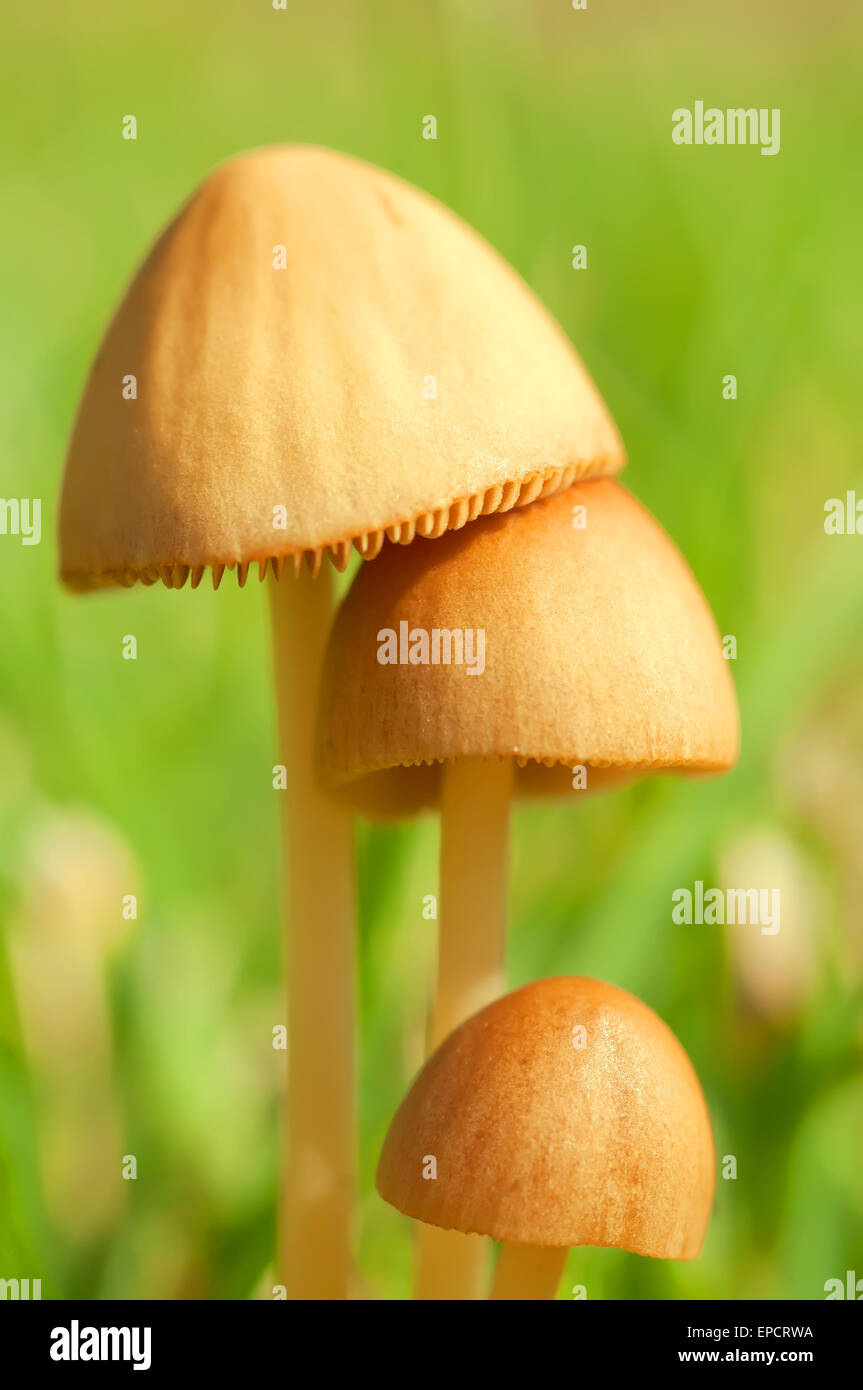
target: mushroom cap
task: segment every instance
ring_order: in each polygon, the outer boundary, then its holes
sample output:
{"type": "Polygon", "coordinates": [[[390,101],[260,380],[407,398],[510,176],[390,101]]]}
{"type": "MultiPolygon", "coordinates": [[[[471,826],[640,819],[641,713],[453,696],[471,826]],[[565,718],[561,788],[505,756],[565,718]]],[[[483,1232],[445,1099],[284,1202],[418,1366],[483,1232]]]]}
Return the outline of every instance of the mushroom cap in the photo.
{"type": "Polygon", "coordinates": [[[369,559],[387,537],[405,543],[535,499],[590,473],[616,471],[625,461],[620,440],[602,401],[564,334],[512,269],[474,232],[436,201],[386,172],[354,159],[314,147],[286,146],[246,153],[221,165],[206,179],[159,240],[130,286],[92,367],[67,457],[60,526],[62,578],[78,589],[161,579],[173,586],[236,565],[243,581],[250,563],[304,559],[315,568],[325,553],[341,568],[354,545],[369,559]],[[137,399],[123,399],[124,378],[137,378],[137,399]]]}
{"type": "Polygon", "coordinates": [[[322,688],[319,760],[322,777],[360,809],[372,815],[400,815],[439,803],[442,762],[463,757],[513,757],[517,761],[516,794],[572,794],[572,767],[586,765],[588,790],[641,773],[669,770],[703,773],[723,771],[736,761],[739,737],[736,697],[717,628],[700,588],[679,552],[649,513],[614,480],[591,480],[508,516],[492,516],[426,546],[420,542],[402,552],[388,545],[374,565],[361,568],[334,623],[322,688]],[[471,675],[466,664],[379,664],[379,633],[436,629],[485,631],[484,672],[471,675]],[[574,508],[585,507],[586,529],[574,529],[574,508]]]}
{"type": "Polygon", "coordinates": [[[376,1184],[382,1197],[406,1215],[434,1225],[511,1242],[548,1246],[609,1245],[660,1258],[693,1259],[698,1255],[708,1226],[715,1187],[715,1156],[710,1120],[700,1084],[687,1054],[664,1022],[640,1000],[613,985],[582,977],[559,977],[532,983],[491,1004],[452,1033],[425,1064],[393,1120],[380,1157],[376,1184]],[[432,1154],[438,1163],[436,1179],[423,1178],[423,1165],[432,1154]]]}

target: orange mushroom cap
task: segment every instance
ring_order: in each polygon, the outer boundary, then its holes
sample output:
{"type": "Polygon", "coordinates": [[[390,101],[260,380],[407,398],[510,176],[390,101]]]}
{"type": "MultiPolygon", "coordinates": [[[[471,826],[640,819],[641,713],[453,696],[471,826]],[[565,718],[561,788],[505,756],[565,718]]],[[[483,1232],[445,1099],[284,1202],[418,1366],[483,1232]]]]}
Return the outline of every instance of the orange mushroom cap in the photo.
{"type": "Polygon", "coordinates": [[[617,471],[625,461],[620,440],[600,397],[560,329],[510,267],[476,234],[436,201],[386,172],[325,149],[287,145],[244,154],[215,169],[168,228],[136,275],[96,357],[77,418],[66,467],[60,524],[62,578],[75,589],[161,580],[173,587],[235,566],[244,581],[250,563],[282,565],[286,556],[316,567],[325,553],[342,568],[353,544],[370,559],[387,537],[403,542],[531,501],[587,474],[617,471]],[[137,398],[124,400],[123,382],[135,376],[137,398]]]}
{"type": "Polygon", "coordinates": [[[388,546],[373,566],[361,569],[334,623],[323,680],[319,749],[322,776],[361,809],[374,814],[399,814],[438,804],[442,762],[465,757],[511,757],[517,761],[517,794],[571,793],[573,766],[588,768],[588,789],[640,773],[667,771],[707,773],[725,770],[737,759],[739,734],[736,698],[719,634],[704,596],[682,556],[651,515],[613,479],[590,480],[509,516],[486,518],[464,531],[402,552],[388,546]],[[469,675],[467,661],[431,662],[380,664],[381,633],[483,632],[483,671],[469,675]]]}
{"type": "Polygon", "coordinates": [[[381,1196],[407,1216],[438,1226],[522,1244],[549,1246],[616,1246],[642,1255],[688,1260],[698,1256],[709,1223],[715,1186],[715,1152],[709,1116],[701,1087],[687,1054],[664,1022],[640,1000],[613,985],[582,977],[558,977],[530,984],[492,1003],[453,1032],[426,1063],[395,1116],[381,1154],[376,1183],[381,1196]],[[428,1177],[430,1158],[436,1161],[436,1177],[428,1177]]]}

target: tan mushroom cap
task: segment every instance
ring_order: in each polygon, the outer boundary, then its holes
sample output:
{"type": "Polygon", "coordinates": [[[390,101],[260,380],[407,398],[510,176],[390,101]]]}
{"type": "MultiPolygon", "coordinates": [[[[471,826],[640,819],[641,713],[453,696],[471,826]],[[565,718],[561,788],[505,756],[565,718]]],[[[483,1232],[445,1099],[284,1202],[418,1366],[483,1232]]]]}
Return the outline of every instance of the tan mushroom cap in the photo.
{"type": "Polygon", "coordinates": [[[454,1031],[426,1063],[392,1121],[380,1159],[376,1183],[382,1197],[406,1215],[431,1224],[504,1241],[543,1246],[615,1246],[644,1255],[687,1260],[698,1256],[710,1219],[715,1183],[715,1156],[710,1120],[700,1084],[687,1054],[664,1022],[640,1000],[613,985],[582,977],[559,977],[530,984],[488,1006],[454,1031]],[[429,1156],[436,1158],[436,1179],[422,1176],[429,1156]]]}
{"type": "Polygon", "coordinates": [[[620,440],[600,397],[563,333],[515,273],[480,237],[435,200],[373,166],[326,150],[289,145],[244,154],[216,168],[169,226],[135,277],[95,360],[78,416],[67,462],[61,517],[61,577],[74,589],[161,579],[172,587],[235,566],[244,582],[250,564],[306,559],[315,568],[324,554],[343,567],[353,544],[370,559],[386,537],[403,543],[464,525],[476,516],[525,504],[587,474],[617,471],[625,461],[620,440]],[[123,399],[123,382],[137,378],[137,399],[123,399]],[[282,247],[286,268],[275,268],[282,247]]]}
{"type": "Polygon", "coordinates": [[[403,552],[387,546],[375,563],[360,570],[334,625],[324,676],[319,757],[323,778],[368,814],[401,814],[438,803],[442,762],[463,757],[514,757],[517,761],[517,794],[572,794],[572,767],[586,765],[588,789],[640,773],[670,770],[703,773],[723,771],[736,760],[739,736],[736,698],[717,629],[703,594],[682,556],[650,514],[613,480],[593,480],[506,517],[490,517],[428,546],[419,542],[403,552]],[[485,670],[471,675],[466,664],[378,664],[379,632],[421,629],[485,631],[485,670]],[[574,508],[586,507],[586,529],[574,529],[574,508]]]}

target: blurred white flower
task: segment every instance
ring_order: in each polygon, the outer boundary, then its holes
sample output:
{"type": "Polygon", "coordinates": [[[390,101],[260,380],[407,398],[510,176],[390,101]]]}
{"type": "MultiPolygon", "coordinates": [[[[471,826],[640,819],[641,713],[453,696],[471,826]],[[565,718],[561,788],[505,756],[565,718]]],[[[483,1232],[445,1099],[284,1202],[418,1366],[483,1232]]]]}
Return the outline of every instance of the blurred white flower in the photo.
{"type": "Polygon", "coordinates": [[[112,1083],[112,1037],[106,989],[106,954],[131,926],[123,917],[123,897],[136,892],[137,874],[134,855],[121,834],[105,820],[88,811],[50,809],[39,813],[25,828],[18,865],[19,902],[9,945],[16,996],[40,1104],[40,1146],[46,1197],[54,1220],[74,1241],[87,1241],[110,1227],[123,1200],[121,1121],[112,1083]]]}
{"type": "Polygon", "coordinates": [[[725,927],[733,974],[739,989],[751,1009],[777,1022],[794,1015],[802,1006],[815,985],[817,972],[816,929],[819,901],[819,885],[815,873],[791,839],[775,828],[753,828],[736,837],[721,853],[719,864],[720,881],[729,888],[778,888],[781,901],[781,929],[769,935],[750,925],[734,925],[725,927]]]}
{"type": "Polygon", "coordinates": [[[835,697],[828,712],[819,714],[780,749],[777,764],[778,780],[796,811],[830,848],[840,874],[841,908],[841,931],[836,942],[839,963],[852,979],[858,979],[863,968],[863,856],[860,851],[863,833],[863,704],[855,688],[835,697]]]}

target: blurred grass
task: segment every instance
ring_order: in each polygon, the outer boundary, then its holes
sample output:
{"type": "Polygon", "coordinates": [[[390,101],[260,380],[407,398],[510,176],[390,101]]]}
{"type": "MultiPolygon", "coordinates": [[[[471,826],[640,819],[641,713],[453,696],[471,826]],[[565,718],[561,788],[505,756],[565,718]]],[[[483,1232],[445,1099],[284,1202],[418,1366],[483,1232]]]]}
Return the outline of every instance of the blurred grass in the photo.
{"type": "MultiPolygon", "coordinates": [[[[559,971],[597,973],[639,993],[671,1024],[692,1055],[711,1105],[720,1153],[738,1156],[738,1179],[719,1183],[716,1215],[702,1260],[673,1266],[597,1249],[573,1252],[563,1292],[581,1282],[592,1297],[822,1297],[825,1280],[862,1267],[863,1228],[861,1020],[863,765],[863,540],[823,535],[823,501],[863,485],[860,412],[861,232],[859,60],[863,23],[850,8],[734,4],[706,13],[681,4],[592,6],[577,14],[565,3],[318,4],[156,3],[135,10],[84,0],[65,13],[0,3],[0,305],[0,495],[44,497],[45,541],[34,549],[0,537],[0,1276],[42,1277],[44,1296],[249,1297],[272,1255],[277,1067],[269,1030],[280,1017],[276,800],[266,775],[275,759],[263,597],[258,591],[132,592],[76,601],[58,591],[52,538],[64,446],[89,362],[120,291],[159,228],[214,162],[250,146],[286,140],[328,144],[382,164],[436,194],[482,231],[522,272],[570,332],[616,416],[631,454],[626,480],[679,542],[726,632],[736,633],[744,747],[740,768],[720,783],[650,782],[582,805],[519,810],[513,839],[511,983],[559,971]],[[83,806],[126,845],[140,877],[140,919],[99,949],[110,1012],[113,1101],[125,1151],[139,1157],[139,1181],[118,1187],[119,1216],[106,1229],[84,1205],[74,1229],[47,1190],[44,1134],[59,1104],[57,1063],[42,1056],[32,1033],[64,1028],[72,1001],[58,965],[51,1017],[24,1024],[18,946],[42,921],[63,928],[63,883],[33,878],[49,817],[74,818],[83,806]],[[780,835],[816,885],[808,921],[815,963],[794,1009],[778,1019],[735,970],[727,933],[670,924],[671,889],[717,876],[724,847],[767,825],[780,835]],[[680,149],[670,142],[670,111],[702,97],[708,104],[781,107],[782,152],[769,160],[750,148],[680,149]],[[126,632],[138,635],[138,662],[118,659],[126,632]],[[137,114],[138,142],[120,140],[121,118],[137,114]],[[575,242],[588,245],[588,271],[569,268],[575,242]],[[420,139],[422,116],[438,117],[438,141],[420,139]],[[722,400],[721,378],[737,375],[739,400],[722,400]]],[[[420,1057],[435,943],[420,903],[435,887],[435,826],[361,828],[363,1277],[374,1297],[407,1294],[410,1255],[407,1225],[372,1193],[373,1164],[389,1119],[420,1057]]],[[[104,1161],[98,1132],[77,1137],[74,1161],[104,1161]]]]}

